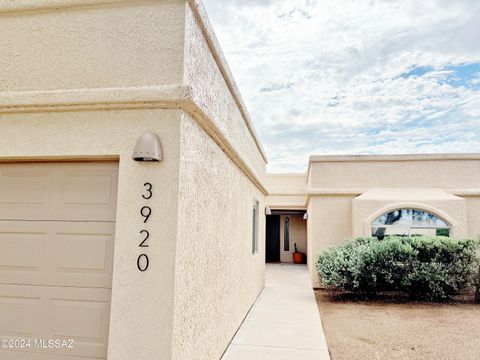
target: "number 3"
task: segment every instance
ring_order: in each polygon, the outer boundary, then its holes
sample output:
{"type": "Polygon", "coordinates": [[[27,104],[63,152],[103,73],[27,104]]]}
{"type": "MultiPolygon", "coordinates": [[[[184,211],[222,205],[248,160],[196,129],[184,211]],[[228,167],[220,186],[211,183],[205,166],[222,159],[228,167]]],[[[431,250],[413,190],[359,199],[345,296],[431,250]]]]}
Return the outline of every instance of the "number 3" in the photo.
{"type": "Polygon", "coordinates": [[[151,198],[152,198],[153,194],[152,189],[153,187],[151,183],[148,182],[144,184],[145,189],[148,194],[143,194],[142,197],[147,200],[151,198]]]}

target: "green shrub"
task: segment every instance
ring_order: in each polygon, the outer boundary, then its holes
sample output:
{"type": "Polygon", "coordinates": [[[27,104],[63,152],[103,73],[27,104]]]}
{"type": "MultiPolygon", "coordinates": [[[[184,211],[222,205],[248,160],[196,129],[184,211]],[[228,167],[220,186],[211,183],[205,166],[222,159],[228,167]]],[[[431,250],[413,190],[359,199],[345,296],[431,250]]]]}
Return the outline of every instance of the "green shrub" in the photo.
{"type": "Polygon", "coordinates": [[[346,291],[371,294],[380,291],[396,290],[408,293],[411,298],[434,300],[445,300],[474,284],[478,269],[479,260],[477,254],[479,242],[475,240],[459,239],[444,237],[392,237],[381,240],[374,238],[360,238],[348,241],[342,246],[331,248],[319,255],[316,266],[324,286],[346,291]]]}

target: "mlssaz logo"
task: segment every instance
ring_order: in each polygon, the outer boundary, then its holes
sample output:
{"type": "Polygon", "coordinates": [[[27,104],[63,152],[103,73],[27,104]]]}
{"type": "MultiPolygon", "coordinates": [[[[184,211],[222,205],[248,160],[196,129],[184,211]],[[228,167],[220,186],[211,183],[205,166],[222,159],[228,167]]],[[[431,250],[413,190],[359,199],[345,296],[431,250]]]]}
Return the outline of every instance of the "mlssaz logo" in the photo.
{"type": "Polygon", "coordinates": [[[36,348],[49,349],[73,349],[74,347],[74,340],[70,339],[34,339],[34,347],[36,348]]]}

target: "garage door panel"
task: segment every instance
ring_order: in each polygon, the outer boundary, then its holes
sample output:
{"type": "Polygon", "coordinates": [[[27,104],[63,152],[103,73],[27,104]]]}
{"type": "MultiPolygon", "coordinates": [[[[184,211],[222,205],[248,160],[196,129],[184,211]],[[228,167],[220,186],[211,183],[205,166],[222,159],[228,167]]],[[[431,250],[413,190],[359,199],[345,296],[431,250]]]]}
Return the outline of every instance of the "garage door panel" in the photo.
{"type": "Polygon", "coordinates": [[[115,219],[116,209],[117,180],[118,176],[117,170],[109,164],[102,164],[97,166],[79,167],[66,166],[59,168],[60,176],[60,197],[56,208],[58,213],[56,218],[61,218],[67,214],[69,219],[84,220],[90,220],[93,218],[97,220],[110,221],[115,219]]]}
{"type": "Polygon", "coordinates": [[[71,271],[80,270],[99,270],[103,271],[108,268],[107,259],[107,252],[112,239],[112,234],[61,233],[56,235],[56,244],[58,251],[58,255],[55,259],[57,263],[58,269],[71,270],[71,271]]]}
{"type": "Polygon", "coordinates": [[[39,331],[37,327],[40,321],[41,305],[40,296],[33,296],[30,294],[16,292],[11,289],[6,288],[1,291],[0,296],[0,333],[2,336],[19,337],[31,337],[39,331]]]}
{"type": "Polygon", "coordinates": [[[113,258],[115,223],[85,223],[57,222],[55,229],[55,233],[52,237],[53,242],[52,249],[48,263],[51,264],[53,274],[48,278],[53,279],[55,285],[69,286],[67,285],[80,286],[101,287],[110,288],[112,281],[113,258]]]}
{"type": "Polygon", "coordinates": [[[51,354],[78,355],[101,358],[106,356],[110,307],[111,289],[76,288],[45,286],[0,285],[0,337],[15,339],[21,338],[38,339],[72,339],[74,343],[74,349],[63,348],[59,349],[26,348],[18,351],[32,351],[51,354]],[[32,295],[25,299],[27,293],[32,295]],[[19,323],[20,319],[24,320],[19,323]]]}
{"type": "Polygon", "coordinates": [[[26,164],[0,164],[0,219],[19,220],[114,221],[115,222],[118,167],[115,163],[84,164],[70,163],[60,163],[26,164]]]}
{"type": "Polygon", "coordinates": [[[51,303],[51,338],[66,338],[74,340],[75,349],[65,349],[61,351],[56,350],[54,353],[63,353],[73,355],[81,354],[85,356],[100,357],[106,357],[110,311],[110,305],[111,289],[78,288],[74,289],[62,288],[54,288],[50,299],[51,303]]]}
{"type": "Polygon", "coordinates": [[[26,216],[41,217],[50,212],[52,208],[52,197],[50,192],[53,182],[53,172],[49,169],[40,167],[37,165],[23,166],[9,165],[0,165],[0,218],[7,219],[12,219],[29,214],[26,216]]]}
{"type": "Polygon", "coordinates": [[[105,359],[107,353],[114,245],[118,165],[113,163],[53,163],[31,164],[0,164],[0,336],[12,339],[31,339],[31,347],[12,350],[0,349],[0,359],[25,360],[79,360],[87,358],[105,359]],[[74,339],[74,348],[44,348],[32,342],[36,340],[62,339],[74,339]]]}
{"type": "Polygon", "coordinates": [[[0,221],[0,244],[5,251],[0,252],[0,278],[2,283],[15,284],[44,285],[72,286],[111,287],[113,262],[113,253],[115,224],[90,222],[86,223],[71,222],[15,221],[0,221]]]}
{"type": "Polygon", "coordinates": [[[42,266],[43,256],[44,249],[47,247],[48,238],[45,229],[31,227],[27,225],[19,227],[4,227],[4,223],[0,223],[0,249],[4,249],[0,253],[0,271],[16,271],[39,272],[42,266]]]}

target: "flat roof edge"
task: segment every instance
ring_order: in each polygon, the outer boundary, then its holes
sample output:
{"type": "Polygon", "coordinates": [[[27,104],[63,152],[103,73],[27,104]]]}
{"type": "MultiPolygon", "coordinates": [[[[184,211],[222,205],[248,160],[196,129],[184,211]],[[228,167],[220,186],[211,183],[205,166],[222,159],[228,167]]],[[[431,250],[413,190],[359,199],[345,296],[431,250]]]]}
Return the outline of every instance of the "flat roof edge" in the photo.
{"type": "Polygon", "coordinates": [[[243,118],[246,126],[250,133],[262,157],[267,164],[268,162],[268,158],[259,138],[239,90],[227,62],[214,31],[209,20],[206,10],[200,0],[187,0],[187,2],[191,7],[205,39],[219,69],[235,102],[238,107],[243,118]]]}
{"type": "MultiPolygon", "coordinates": [[[[246,126],[254,141],[263,160],[268,164],[268,158],[257,133],[254,127],[243,100],[214,32],[203,4],[198,0],[184,0],[184,2],[190,6],[193,12],[218,67],[236,104],[237,105],[244,120],[246,126]]],[[[25,12],[31,12],[54,11],[63,8],[71,8],[94,7],[109,5],[137,5],[143,3],[155,3],[159,0],[14,0],[0,0],[0,14],[11,14],[25,12]]]]}
{"type": "MultiPolygon", "coordinates": [[[[99,6],[116,4],[139,3],[134,0],[14,0],[16,1],[8,0],[0,0],[0,14],[5,13],[12,13],[55,10],[61,8],[83,7],[90,6],[99,6]]],[[[143,0],[145,2],[152,1],[154,0],[143,0]]]]}
{"type": "Polygon", "coordinates": [[[222,131],[209,121],[208,117],[194,100],[191,87],[178,84],[171,85],[134,87],[104,88],[75,89],[61,90],[0,92],[0,114],[46,112],[80,111],[133,109],[174,109],[183,111],[190,115],[200,126],[222,149],[227,155],[252,182],[267,196],[268,192],[263,182],[263,178],[252,169],[225,136],[222,131]]]}
{"type": "Polygon", "coordinates": [[[480,153],[438,153],[436,154],[403,154],[381,155],[314,155],[309,157],[309,163],[322,162],[373,162],[377,161],[382,162],[393,161],[391,162],[400,161],[418,161],[441,160],[480,160],[480,153]]]}
{"type": "Polygon", "coordinates": [[[266,176],[284,177],[306,177],[307,173],[306,172],[292,173],[273,173],[267,172],[266,176]]]}

